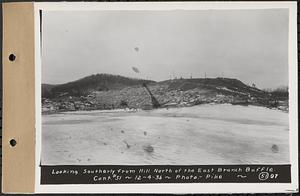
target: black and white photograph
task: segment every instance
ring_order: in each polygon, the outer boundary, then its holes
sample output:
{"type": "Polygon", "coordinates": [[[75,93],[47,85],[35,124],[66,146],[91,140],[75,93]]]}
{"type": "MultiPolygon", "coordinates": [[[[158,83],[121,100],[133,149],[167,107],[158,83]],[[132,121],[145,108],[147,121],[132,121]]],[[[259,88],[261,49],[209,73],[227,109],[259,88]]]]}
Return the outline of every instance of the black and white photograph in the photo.
{"type": "Polygon", "coordinates": [[[12,193],[63,194],[231,194],[280,193],[291,194],[299,192],[298,80],[297,19],[297,2],[290,1],[246,2],[241,1],[184,2],[7,2],[3,4],[3,85],[2,192],[8,194],[12,193]]]}
{"type": "Polygon", "coordinates": [[[172,193],[200,192],[197,186],[201,187],[201,192],[220,193],[227,190],[221,183],[245,183],[240,188],[229,187],[231,192],[253,190],[247,183],[255,183],[262,192],[269,192],[274,183],[278,183],[277,190],[288,191],[286,184],[295,184],[295,147],[297,134],[296,111],[295,76],[292,72],[295,68],[293,38],[294,11],[291,5],[279,4],[244,4],[228,6],[225,2],[212,5],[196,3],[194,10],[189,3],[143,4],[83,4],[74,5],[74,9],[60,7],[56,5],[48,7],[41,4],[39,14],[40,44],[37,48],[41,55],[40,66],[37,71],[40,82],[38,87],[40,91],[39,105],[40,121],[40,154],[38,158],[41,185],[38,190],[43,192],[44,186],[51,185],[62,191],[81,192],[79,188],[84,186],[92,192],[113,192],[112,187],[119,187],[122,191],[134,193],[140,186],[139,192],[161,192],[158,184],[177,183],[172,193]],[[214,192],[206,183],[218,183],[222,186],[214,192]],[[56,185],[72,185],[75,189],[65,189],[56,185]],[[128,184],[122,188],[116,184],[128,184]],[[97,185],[91,190],[88,185],[97,185]]]}
{"type": "MultiPolygon", "coordinates": [[[[151,9],[146,2],[144,7],[138,4],[116,4],[120,7],[108,3],[102,6],[83,4],[87,6],[82,9],[75,5],[73,9],[65,9],[55,6],[39,11],[40,44],[37,48],[41,55],[40,64],[39,102],[40,128],[40,154],[38,158],[41,185],[58,185],[121,184],[138,184],[177,183],[176,192],[184,193],[189,190],[200,191],[193,185],[199,185],[209,192],[215,192],[203,184],[210,183],[257,183],[263,192],[267,192],[263,184],[270,188],[273,183],[281,183],[277,190],[286,190],[284,184],[295,183],[295,150],[297,133],[296,112],[296,77],[292,71],[296,68],[292,29],[294,21],[291,5],[271,4],[244,6],[227,6],[225,2],[204,8],[200,2],[194,10],[188,3],[177,4],[173,3],[159,4],[151,9]]],[[[241,190],[252,190],[250,184],[241,190]]],[[[159,189],[144,188],[145,192],[159,189]]]]}
{"type": "Polygon", "coordinates": [[[145,11],[48,11],[43,13],[42,42],[42,148],[41,163],[45,165],[186,165],[204,164],[259,164],[290,163],[289,153],[288,32],[288,9],[259,9],[255,10],[203,10],[145,11]]]}

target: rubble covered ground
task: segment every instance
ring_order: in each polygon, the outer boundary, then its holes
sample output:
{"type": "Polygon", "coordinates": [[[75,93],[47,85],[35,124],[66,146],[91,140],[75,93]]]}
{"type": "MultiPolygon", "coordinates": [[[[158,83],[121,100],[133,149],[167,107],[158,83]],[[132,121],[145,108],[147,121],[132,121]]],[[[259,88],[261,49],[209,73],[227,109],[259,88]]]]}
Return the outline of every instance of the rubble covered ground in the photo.
{"type": "MultiPolygon", "coordinates": [[[[150,91],[160,104],[163,107],[185,107],[208,103],[227,103],[241,105],[251,105],[262,106],[270,108],[274,108],[288,112],[288,98],[286,97],[282,98],[274,97],[271,94],[256,88],[248,86],[235,79],[218,78],[213,80],[205,79],[209,82],[195,82],[188,79],[180,79],[151,84],[148,85],[150,91]]],[[[42,103],[42,111],[45,113],[50,113],[67,111],[88,110],[94,110],[129,109],[152,109],[152,104],[149,94],[142,85],[134,85],[117,89],[95,90],[91,90],[84,94],[79,96],[74,96],[70,93],[64,92],[53,98],[43,98],[42,103]]]]}

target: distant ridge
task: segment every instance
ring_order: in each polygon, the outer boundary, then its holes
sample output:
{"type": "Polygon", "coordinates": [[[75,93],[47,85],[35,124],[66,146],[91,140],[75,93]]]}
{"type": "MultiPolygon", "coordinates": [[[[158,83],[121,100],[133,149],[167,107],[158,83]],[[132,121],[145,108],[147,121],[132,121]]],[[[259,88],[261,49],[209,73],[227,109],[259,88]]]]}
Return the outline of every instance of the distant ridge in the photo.
{"type": "Polygon", "coordinates": [[[144,83],[148,84],[151,83],[155,83],[155,81],[132,78],[116,75],[103,73],[101,74],[95,74],[70,82],[62,84],[56,85],[46,84],[42,84],[42,97],[47,98],[52,98],[63,94],[67,94],[73,96],[80,96],[88,94],[93,91],[104,91],[121,89],[125,87],[140,85],[144,83]]]}
{"type": "Polygon", "coordinates": [[[169,86],[169,90],[179,90],[184,91],[191,90],[197,88],[210,90],[216,92],[221,92],[227,94],[249,94],[257,97],[266,96],[266,92],[260,89],[245,84],[241,81],[237,79],[231,78],[224,78],[219,77],[215,78],[201,78],[187,79],[183,79],[169,80],[161,82],[161,83],[170,85],[169,86]]]}
{"type": "Polygon", "coordinates": [[[70,82],[62,84],[55,85],[49,84],[42,84],[42,98],[54,98],[65,95],[72,96],[84,96],[92,92],[96,91],[100,91],[119,90],[127,87],[142,86],[143,83],[151,85],[153,84],[162,85],[168,85],[168,91],[175,90],[179,90],[184,91],[191,90],[196,88],[205,89],[217,92],[230,93],[249,94],[260,97],[266,95],[266,92],[257,88],[247,85],[237,79],[231,78],[199,78],[185,79],[185,78],[169,80],[158,82],[152,80],[148,80],[125,77],[124,76],[103,73],[99,74],[95,74],[70,82]]]}

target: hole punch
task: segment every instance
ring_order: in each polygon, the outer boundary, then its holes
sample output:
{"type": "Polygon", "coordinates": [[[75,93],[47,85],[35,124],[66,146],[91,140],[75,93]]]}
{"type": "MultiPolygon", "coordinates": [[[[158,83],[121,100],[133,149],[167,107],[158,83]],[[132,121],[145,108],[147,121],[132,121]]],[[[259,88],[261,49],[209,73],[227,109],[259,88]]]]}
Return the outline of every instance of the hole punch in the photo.
{"type": "Polygon", "coordinates": [[[15,61],[16,57],[14,54],[10,54],[9,57],[10,62],[11,61],[15,61]]]}
{"type": "Polygon", "coordinates": [[[15,139],[11,139],[9,142],[12,147],[16,146],[17,143],[15,139]]]}

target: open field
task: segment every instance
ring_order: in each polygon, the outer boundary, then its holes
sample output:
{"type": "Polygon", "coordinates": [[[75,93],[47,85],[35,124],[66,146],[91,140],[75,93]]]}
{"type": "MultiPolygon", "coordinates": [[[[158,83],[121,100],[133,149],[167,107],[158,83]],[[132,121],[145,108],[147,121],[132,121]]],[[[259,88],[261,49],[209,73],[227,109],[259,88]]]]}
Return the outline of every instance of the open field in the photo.
{"type": "Polygon", "coordinates": [[[140,110],[136,111],[113,110],[107,111],[81,111],[42,115],[42,165],[66,164],[71,165],[92,164],[90,165],[113,164],[117,165],[136,164],[234,164],[289,163],[289,138],[288,113],[277,110],[273,110],[262,107],[250,106],[243,106],[224,104],[207,104],[190,107],[173,108],[144,111],[140,110]]]}

